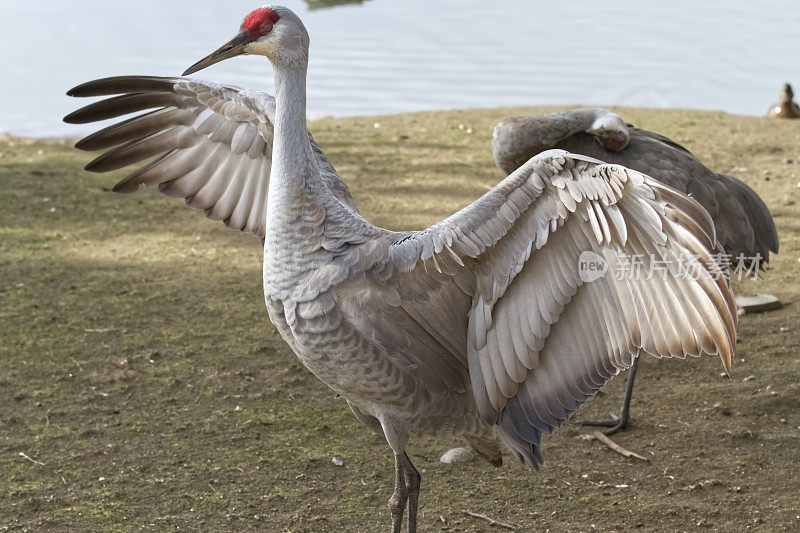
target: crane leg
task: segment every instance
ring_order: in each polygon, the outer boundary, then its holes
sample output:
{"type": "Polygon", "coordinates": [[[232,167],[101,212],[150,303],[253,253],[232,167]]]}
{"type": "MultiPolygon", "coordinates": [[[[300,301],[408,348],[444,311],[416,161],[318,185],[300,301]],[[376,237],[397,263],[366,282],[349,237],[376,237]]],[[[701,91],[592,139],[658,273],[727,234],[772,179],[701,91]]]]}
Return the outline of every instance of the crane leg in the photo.
{"type": "Polygon", "coordinates": [[[605,435],[611,435],[627,427],[629,420],[629,410],[639,357],[635,357],[631,366],[627,380],[625,393],[620,411],[619,417],[615,417],[612,413],[612,419],[604,420],[584,420],[576,422],[580,425],[597,426],[607,427],[608,429],[602,431],[605,435]]]}
{"type": "Polygon", "coordinates": [[[401,461],[403,462],[404,478],[405,485],[408,497],[408,533],[416,533],[417,525],[418,500],[421,482],[421,476],[410,460],[405,452],[401,457],[401,461]]]}
{"type": "Polygon", "coordinates": [[[389,508],[393,519],[392,533],[401,533],[402,527],[402,518],[407,505],[408,507],[408,533],[416,533],[417,525],[418,498],[421,481],[421,476],[411,462],[406,453],[395,455],[395,490],[389,501],[389,508]]]}
{"type": "Polygon", "coordinates": [[[406,489],[404,471],[402,461],[400,455],[395,454],[395,485],[394,492],[390,498],[388,504],[392,517],[392,533],[401,533],[402,522],[402,518],[405,510],[408,497],[408,492],[406,489]]]}

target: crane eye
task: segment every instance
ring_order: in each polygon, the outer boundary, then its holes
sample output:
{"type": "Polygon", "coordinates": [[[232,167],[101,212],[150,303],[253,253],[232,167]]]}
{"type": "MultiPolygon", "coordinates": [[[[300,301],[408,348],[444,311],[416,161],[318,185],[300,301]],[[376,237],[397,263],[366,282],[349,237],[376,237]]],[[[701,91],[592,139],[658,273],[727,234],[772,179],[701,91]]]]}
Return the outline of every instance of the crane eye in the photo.
{"type": "Polygon", "coordinates": [[[263,33],[266,34],[270,32],[273,28],[273,24],[269,23],[266,23],[263,27],[263,33]]]}

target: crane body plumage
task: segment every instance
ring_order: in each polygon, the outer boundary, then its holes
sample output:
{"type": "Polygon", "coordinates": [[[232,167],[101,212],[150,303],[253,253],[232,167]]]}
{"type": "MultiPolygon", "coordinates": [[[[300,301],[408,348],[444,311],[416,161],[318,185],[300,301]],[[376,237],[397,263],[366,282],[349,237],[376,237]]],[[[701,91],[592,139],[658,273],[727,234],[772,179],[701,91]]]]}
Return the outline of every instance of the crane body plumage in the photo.
{"type": "Polygon", "coordinates": [[[493,465],[501,463],[500,440],[521,460],[534,466],[541,463],[540,437],[558,426],[612,376],[630,365],[641,350],[667,358],[718,352],[728,370],[734,348],[736,320],[732,296],[722,270],[711,256],[717,248],[712,221],[696,201],[637,172],[557,149],[531,159],[471,205],[423,231],[391,231],[371,224],[358,213],[346,187],[306,129],[305,111],[308,35],[298,17],[285,7],[274,7],[253,11],[237,37],[189,69],[187,74],[242,52],[264,55],[274,64],[276,93],[274,111],[269,96],[182,78],[121,77],[89,82],[70,91],[73,96],[123,94],[77,110],[65,120],[87,122],[140,110],[157,109],[100,131],[77,145],[86,149],[112,148],[86,167],[100,172],[161,155],[118,184],[118,189],[130,192],[142,185],[158,185],[162,192],[181,196],[211,217],[264,239],[263,287],[268,316],[299,359],[313,374],[346,399],[357,418],[384,437],[396,456],[395,491],[390,501],[394,531],[398,531],[407,506],[410,532],[415,530],[420,477],[405,453],[409,439],[418,435],[462,436],[493,465]],[[620,254],[642,253],[654,260],[690,251],[700,256],[702,275],[687,281],[671,275],[660,281],[601,279],[585,283],[578,272],[579,256],[590,251],[614,266],[620,254]]]}

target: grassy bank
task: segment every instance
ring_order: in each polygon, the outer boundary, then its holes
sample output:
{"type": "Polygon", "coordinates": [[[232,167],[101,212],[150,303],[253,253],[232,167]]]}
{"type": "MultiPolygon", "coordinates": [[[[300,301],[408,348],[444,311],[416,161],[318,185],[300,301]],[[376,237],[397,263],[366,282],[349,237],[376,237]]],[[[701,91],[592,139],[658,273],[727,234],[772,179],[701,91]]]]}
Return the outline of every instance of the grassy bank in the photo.
{"type": "MultiPolygon", "coordinates": [[[[260,285],[260,246],[254,238],[233,232],[152,191],[130,196],[109,192],[122,173],[98,176],[81,171],[89,157],[64,144],[3,139],[0,148],[0,530],[150,530],[369,531],[388,529],[386,502],[392,491],[393,463],[389,447],[354,419],[346,405],[299,364],[267,320],[260,285]],[[343,458],[343,468],[330,463],[333,456],[343,458]]],[[[673,137],[713,168],[739,176],[760,193],[776,217],[782,251],[759,281],[738,284],[742,293],[773,292],[789,305],[776,312],[743,316],[733,379],[721,378],[722,366],[715,356],[685,361],[643,359],[634,399],[632,428],[614,438],[621,444],[650,458],[649,463],[625,459],[599,444],[581,440],[582,428],[570,423],[545,440],[545,466],[537,473],[510,461],[500,470],[478,462],[456,466],[437,463],[438,455],[458,442],[425,440],[413,442],[409,454],[423,473],[420,530],[480,531],[489,526],[461,512],[468,509],[529,530],[631,529],[794,530],[800,527],[800,410],[800,262],[800,121],[776,122],[711,112],[622,109],[626,120],[673,137]]],[[[348,182],[363,214],[375,223],[392,228],[423,228],[475,199],[503,177],[492,164],[489,146],[492,126],[503,118],[529,109],[503,109],[322,120],[311,124],[313,133],[348,182]]],[[[625,380],[615,379],[576,416],[594,419],[617,407],[625,380]]]]}

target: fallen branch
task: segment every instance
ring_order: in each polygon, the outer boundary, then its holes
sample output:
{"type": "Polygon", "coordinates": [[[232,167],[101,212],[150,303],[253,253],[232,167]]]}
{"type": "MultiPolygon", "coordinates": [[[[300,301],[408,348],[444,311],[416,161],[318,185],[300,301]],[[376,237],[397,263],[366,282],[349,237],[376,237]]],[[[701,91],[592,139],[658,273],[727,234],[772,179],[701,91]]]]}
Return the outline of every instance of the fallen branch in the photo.
{"type": "Polygon", "coordinates": [[[649,458],[643,456],[629,450],[617,444],[606,435],[599,431],[595,431],[591,436],[587,435],[587,437],[592,437],[600,441],[613,451],[627,458],[633,457],[643,461],[649,461],[649,458]]]}
{"type": "Polygon", "coordinates": [[[43,466],[45,466],[45,463],[36,460],[32,458],[23,452],[19,452],[18,455],[24,458],[33,463],[43,466]]]}
{"type": "Polygon", "coordinates": [[[488,522],[490,527],[495,526],[508,529],[513,531],[517,530],[515,526],[495,520],[487,516],[482,514],[476,513],[466,510],[462,510],[462,512],[470,516],[484,520],[488,522]]]}

